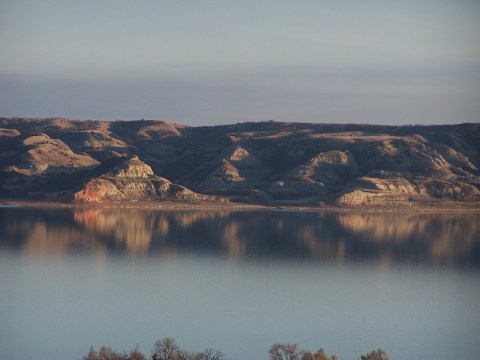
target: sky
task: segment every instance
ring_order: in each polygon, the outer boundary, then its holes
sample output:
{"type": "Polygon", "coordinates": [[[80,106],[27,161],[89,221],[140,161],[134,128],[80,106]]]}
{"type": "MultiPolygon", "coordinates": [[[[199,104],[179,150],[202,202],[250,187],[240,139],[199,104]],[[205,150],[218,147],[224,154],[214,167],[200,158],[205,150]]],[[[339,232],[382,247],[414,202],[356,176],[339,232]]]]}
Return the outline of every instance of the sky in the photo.
{"type": "Polygon", "coordinates": [[[160,119],[188,125],[209,125],[265,120],[327,123],[438,124],[480,121],[480,0],[356,0],[332,1],[310,0],[201,0],[111,0],[0,0],[0,117],[62,117],[88,119],[160,119]]]}

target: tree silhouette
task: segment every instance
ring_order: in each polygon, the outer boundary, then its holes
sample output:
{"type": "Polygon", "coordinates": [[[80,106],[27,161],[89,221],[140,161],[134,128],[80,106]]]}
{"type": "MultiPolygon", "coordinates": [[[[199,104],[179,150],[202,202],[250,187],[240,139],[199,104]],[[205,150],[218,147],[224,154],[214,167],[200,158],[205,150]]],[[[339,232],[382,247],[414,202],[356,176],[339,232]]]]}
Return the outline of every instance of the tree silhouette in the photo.
{"type": "Polygon", "coordinates": [[[301,360],[337,360],[337,359],[336,355],[331,355],[333,356],[329,357],[322,347],[314,354],[309,351],[304,352],[302,356],[301,360]]]}
{"type": "Polygon", "coordinates": [[[138,350],[138,345],[137,345],[134,350],[131,351],[130,354],[127,359],[130,360],[146,360],[146,359],[145,355],[138,350]]]}
{"type": "Polygon", "coordinates": [[[205,350],[203,354],[201,359],[204,360],[223,360],[225,359],[225,355],[220,351],[209,348],[210,349],[205,350]]]}
{"type": "Polygon", "coordinates": [[[98,354],[93,346],[91,346],[89,352],[86,356],[83,357],[83,360],[98,360],[98,354]]]}
{"type": "Polygon", "coordinates": [[[298,344],[281,344],[277,343],[277,344],[272,345],[269,351],[270,357],[271,360],[300,360],[301,353],[298,348],[298,344]]]}
{"type": "MultiPolygon", "coordinates": [[[[151,356],[151,360],[226,360],[225,354],[221,351],[209,348],[202,352],[188,352],[180,348],[176,343],[174,339],[170,337],[166,337],[155,342],[151,356]]],[[[288,344],[276,343],[269,348],[269,360],[339,360],[335,355],[329,356],[322,347],[314,353],[310,351],[301,351],[297,344],[288,344]]],[[[146,360],[145,355],[139,351],[137,346],[129,354],[125,353],[118,353],[113,351],[111,347],[102,346],[98,352],[91,346],[87,355],[82,358],[82,360],[146,360]]],[[[357,360],[390,360],[384,350],[378,349],[364,355],[357,356],[357,360]]]]}
{"type": "Polygon", "coordinates": [[[177,345],[174,339],[170,337],[167,337],[162,339],[155,342],[154,347],[152,354],[152,360],[177,360],[179,355],[181,351],[177,345]]]}
{"type": "Polygon", "coordinates": [[[362,355],[360,358],[360,360],[389,360],[389,358],[385,352],[385,351],[381,349],[378,349],[371,352],[366,355],[362,355]]]}

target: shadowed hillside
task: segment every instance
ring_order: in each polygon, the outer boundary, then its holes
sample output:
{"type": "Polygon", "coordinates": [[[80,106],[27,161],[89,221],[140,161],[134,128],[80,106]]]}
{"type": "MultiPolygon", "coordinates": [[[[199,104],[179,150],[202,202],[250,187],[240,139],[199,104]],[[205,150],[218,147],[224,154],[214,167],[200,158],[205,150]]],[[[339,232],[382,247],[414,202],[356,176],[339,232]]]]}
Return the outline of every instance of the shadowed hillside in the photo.
{"type": "Polygon", "coordinates": [[[401,206],[410,204],[477,203],[480,198],[480,124],[429,126],[390,126],[347,124],[314,124],[263,122],[217,126],[189,127],[161,121],[103,121],[56,119],[10,119],[0,118],[0,197],[5,198],[43,199],[92,203],[111,201],[228,201],[267,204],[293,204],[356,206],[401,206]]]}

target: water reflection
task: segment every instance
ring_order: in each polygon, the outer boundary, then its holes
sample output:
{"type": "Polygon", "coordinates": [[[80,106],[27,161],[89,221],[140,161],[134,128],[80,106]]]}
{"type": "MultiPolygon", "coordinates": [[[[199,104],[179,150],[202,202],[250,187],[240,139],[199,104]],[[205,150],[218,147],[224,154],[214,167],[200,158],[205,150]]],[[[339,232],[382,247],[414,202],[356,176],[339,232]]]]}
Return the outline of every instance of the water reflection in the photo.
{"type": "Polygon", "coordinates": [[[0,249],[17,249],[24,252],[54,254],[76,253],[81,252],[101,254],[115,253],[136,256],[147,255],[174,256],[179,253],[189,252],[225,255],[236,258],[273,258],[286,259],[293,258],[336,261],[370,260],[385,263],[395,262],[476,265],[480,263],[480,214],[332,213],[311,213],[268,211],[244,212],[214,211],[153,211],[129,209],[58,209],[54,210],[10,208],[0,208],[0,249]]]}

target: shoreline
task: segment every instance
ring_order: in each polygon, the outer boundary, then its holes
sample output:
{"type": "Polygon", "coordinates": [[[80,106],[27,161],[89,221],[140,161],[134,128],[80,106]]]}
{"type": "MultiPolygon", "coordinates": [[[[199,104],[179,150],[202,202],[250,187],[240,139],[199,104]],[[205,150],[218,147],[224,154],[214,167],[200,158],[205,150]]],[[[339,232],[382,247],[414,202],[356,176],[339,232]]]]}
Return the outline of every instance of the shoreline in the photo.
{"type": "Polygon", "coordinates": [[[391,207],[373,206],[344,207],[328,205],[317,206],[303,205],[273,204],[224,203],[210,203],[206,202],[192,203],[143,201],[133,202],[108,202],[92,204],[81,204],[55,201],[41,200],[26,200],[0,199],[0,206],[5,206],[31,208],[58,208],[81,209],[125,209],[148,210],[177,211],[276,211],[313,212],[342,212],[399,213],[480,213],[480,204],[476,203],[462,203],[432,204],[391,207]]]}

